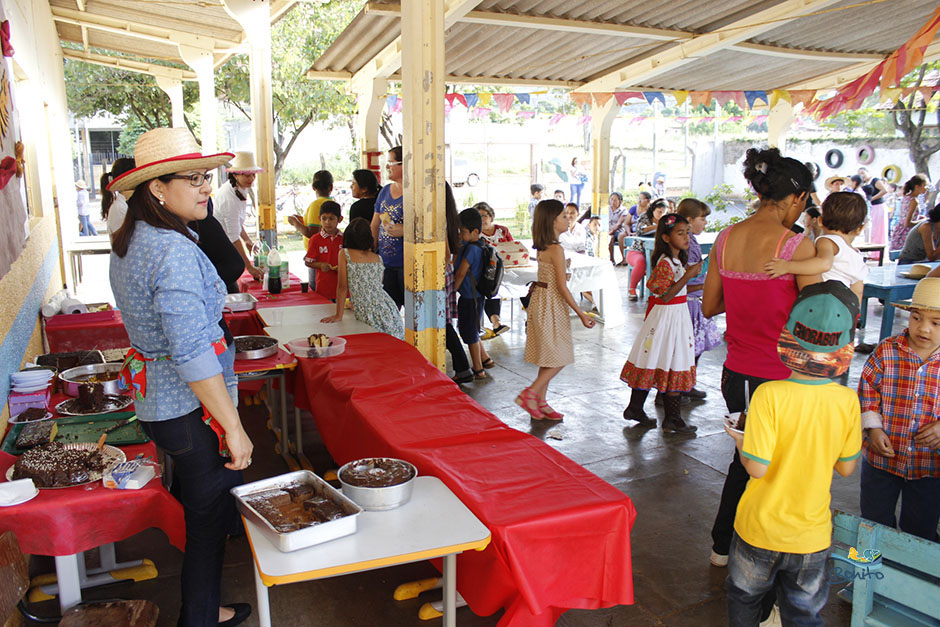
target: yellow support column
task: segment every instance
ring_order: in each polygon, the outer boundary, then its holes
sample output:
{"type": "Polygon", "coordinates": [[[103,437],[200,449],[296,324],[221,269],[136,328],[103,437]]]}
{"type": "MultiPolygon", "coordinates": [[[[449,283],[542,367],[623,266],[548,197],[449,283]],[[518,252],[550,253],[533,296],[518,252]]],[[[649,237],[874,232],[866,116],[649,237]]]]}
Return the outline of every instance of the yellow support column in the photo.
{"type": "Polygon", "coordinates": [[[416,346],[437,368],[444,369],[444,328],[446,295],[444,287],[445,251],[444,122],[444,0],[406,0],[402,5],[402,72],[404,139],[404,263],[406,298],[405,340],[416,346]]]}
{"type": "MultiPolygon", "coordinates": [[[[620,108],[615,98],[609,98],[605,104],[601,105],[592,102],[591,113],[592,174],[593,185],[592,198],[592,214],[601,216],[609,214],[608,198],[610,191],[610,134],[613,122],[616,118],[620,108]]],[[[602,228],[600,234],[600,240],[598,244],[601,257],[607,246],[607,229],[602,228]]]]}

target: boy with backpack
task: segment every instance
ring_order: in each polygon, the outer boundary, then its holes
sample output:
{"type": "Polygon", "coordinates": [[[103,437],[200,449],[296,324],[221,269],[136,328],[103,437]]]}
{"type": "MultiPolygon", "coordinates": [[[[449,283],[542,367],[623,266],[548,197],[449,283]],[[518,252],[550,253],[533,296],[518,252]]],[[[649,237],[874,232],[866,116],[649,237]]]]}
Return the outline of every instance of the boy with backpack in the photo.
{"type": "Polygon", "coordinates": [[[455,283],[459,297],[457,306],[458,333],[470,352],[472,373],[475,379],[483,379],[487,377],[485,370],[494,367],[495,363],[486,352],[480,341],[480,323],[486,298],[493,296],[498,289],[501,278],[502,265],[494,249],[481,243],[482,218],[477,210],[471,208],[463,210],[459,215],[460,227],[460,237],[463,243],[456,260],[455,283]]]}

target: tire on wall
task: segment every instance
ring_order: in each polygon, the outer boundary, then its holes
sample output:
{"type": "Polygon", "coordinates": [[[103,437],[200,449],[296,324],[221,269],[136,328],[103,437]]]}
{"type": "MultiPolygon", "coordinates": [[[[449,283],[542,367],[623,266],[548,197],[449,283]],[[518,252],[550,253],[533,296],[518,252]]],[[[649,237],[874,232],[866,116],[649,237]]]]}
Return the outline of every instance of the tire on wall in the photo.
{"type": "Polygon", "coordinates": [[[870,145],[864,145],[859,147],[856,154],[856,158],[859,163],[863,165],[869,165],[875,160],[875,149],[870,145]]]}
{"type": "Polygon", "coordinates": [[[882,172],[882,178],[886,181],[892,183],[901,183],[902,174],[901,170],[898,166],[894,165],[888,165],[882,172]]]}
{"type": "Polygon", "coordinates": [[[842,166],[844,159],[843,153],[837,149],[830,149],[825,156],[825,162],[828,167],[832,169],[837,169],[842,166]]]}

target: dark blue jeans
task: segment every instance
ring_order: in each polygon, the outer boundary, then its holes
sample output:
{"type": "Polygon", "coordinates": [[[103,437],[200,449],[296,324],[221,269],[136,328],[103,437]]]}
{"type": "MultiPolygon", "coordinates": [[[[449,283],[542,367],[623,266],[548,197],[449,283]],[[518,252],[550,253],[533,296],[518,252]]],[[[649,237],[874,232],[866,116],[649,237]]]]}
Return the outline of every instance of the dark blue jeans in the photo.
{"type": "Polygon", "coordinates": [[[899,526],[901,531],[935,542],[940,542],[937,532],[938,522],[940,518],[940,478],[924,478],[916,480],[909,480],[889,472],[876,468],[863,458],[862,463],[860,505],[862,517],[892,528],[899,526]],[[899,496],[901,500],[900,525],[897,524],[895,513],[899,496]]]}
{"type": "Polygon", "coordinates": [[[227,532],[235,527],[237,516],[234,499],[228,490],[242,484],[242,473],[224,468],[228,459],[219,456],[217,435],[202,421],[203,413],[201,408],[172,420],[140,423],[148,435],[172,459],[173,469],[174,494],[183,505],[186,529],[186,543],[181,575],[181,595],[182,603],[179,625],[185,627],[215,627],[218,623],[222,569],[227,532]]]}
{"type": "Polygon", "coordinates": [[[404,277],[404,272],[403,267],[399,267],[385,266],[383,274],[383,288],[392,298],[399,310],[404,306],[405,300],[404,277]]]}
{"type": "Polygon", "coordinates": [[[783,624],[804,627],[825,625],[820,613],[827,601],[830,587],[827,566],[830,549],[808,554],[799,554],[771,551],[750,546],[735,533],[732,540],[726,585],[730,627],[758,627],[762,617],[762,600],[769,591],[776,589],[783,624]]]}
{"type": "Polygon", "coordinates": [[[480,320],[483,313],[484,300],[480,298],[475,299],[466,297],[462,295],[458,299],[457,318],[457,326],[460,339],[469,346],[480,341],[480,320]]]}

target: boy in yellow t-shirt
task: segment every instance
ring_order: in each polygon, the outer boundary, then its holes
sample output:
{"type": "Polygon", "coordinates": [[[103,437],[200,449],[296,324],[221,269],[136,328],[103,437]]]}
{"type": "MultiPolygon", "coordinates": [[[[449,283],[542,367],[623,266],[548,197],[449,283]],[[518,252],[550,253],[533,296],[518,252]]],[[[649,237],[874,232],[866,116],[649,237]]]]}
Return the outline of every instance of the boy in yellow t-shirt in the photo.
{"type": "MultiPolygon", "coordinates": [[[[324,202],[332,200],[330,196],[333,189],[334,180],[332,175],[328,170],[316,171],[313,178],[312,186],[317,195],[316,199],[310,203],[303,216],[295,215],[288,216],[288,221],[303,237],[303,245],[305,251],[309,248],[309,238],[320,231],[319,215],[321,206],[324,202]]],[[[316,270],[308,267],[308,279],[311,292],[315,289],[316,279],[316,270]]]]}
{"type": "Polygon", "coordinates": [[[824,625],[820,613],[830,595],[827,568],[831,539],[830,491],[833,467],[841,476],[851,476],[861,451],[861,423],[859,401],[854,391],[830,380],[846,371],[853,355],[854,330],[860,303],[852,291],[839,281],[828,281],[807,286],[800,292],[778,342],[778,355],[791,370],[790,379],[762,383],[752,396],[743,433],[726,424],[726,431],[734,438],[744,466],[751,477],[738,506],[728,566],[727,593],[730,626],[757,626],[761,619],[761,602],[766,594],[776,590],[783,624],[824,625]]]}

